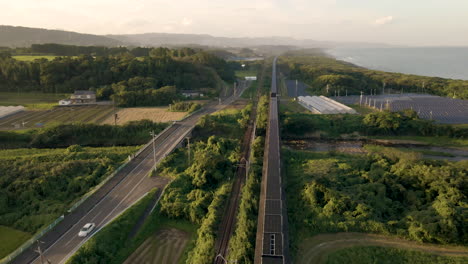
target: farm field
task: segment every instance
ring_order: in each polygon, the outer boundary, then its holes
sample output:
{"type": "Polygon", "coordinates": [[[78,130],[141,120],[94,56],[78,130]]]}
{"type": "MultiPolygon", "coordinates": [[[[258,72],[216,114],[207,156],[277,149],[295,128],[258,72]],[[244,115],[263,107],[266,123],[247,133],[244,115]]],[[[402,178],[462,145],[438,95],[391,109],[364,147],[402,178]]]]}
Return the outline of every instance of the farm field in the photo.
{"type": "Polygon", "coordinates": [[[0,259],[1,259],[17,248],[20,245],[30,238],[30,234],[28,234],[28,233],[8,227],[0,225],[0,236],[2,239],[2,243],[0,243],[0,259]]]}
{"type": "Polygon", "coordinates": [[[179,263],[184,251],[184,250],[188,243],[190,238],[190,234],[186,232],[173,228],[169,228],[165,229],[161,229],[143,243],[123,264],[140,263],[150,264],[165,263],[179,263]]]}
{"type": "Polygon", "coordinates": [[[57,93],[58,94],[52,93],[26,93],[4,92],[0,92],[0,106],[11,106],[22,105],[29,109],[49,109],[56,105],[58,105],[58,101],[65,98],[69,98],[69,94],[57,93]]]}
{"type": "Polygon", "coordinates": [[[34,110],[24,111],[17,114],[0,119],[0,130],[10,130],[25,129],[45,126],[49,124],[60,123],[71,123],[75,122],[90,123],[99,123],[112,114],[113,110],[112,106],[99,106],[84,106],[62,107],[57,107],[47,110],[34,110]]]}
{"type": "Polygon", "coordinates": [[[13,56],[14,59],[21,61],[33,61],[37,59],[46,59],[50,61],[51,60],[55,59],[58,56],[50,55],[16,55],[18,56],[13,56]]]}
{"type": "MultiPolygon", "coordinates": [[[[188,112],[172,112],[168,111],[168,107],[138,107],[136,108],[127,108],[119,109],[117,112],[118,117],[117,124],[123,124],[130,121],[135,121],[139,120],[148,119],[154,122],[169,122],[179,120],[183,118],[188,112]]],[[[114,124],[114,115],[110,115],[101,121],[102,124],[114,124]]]]}

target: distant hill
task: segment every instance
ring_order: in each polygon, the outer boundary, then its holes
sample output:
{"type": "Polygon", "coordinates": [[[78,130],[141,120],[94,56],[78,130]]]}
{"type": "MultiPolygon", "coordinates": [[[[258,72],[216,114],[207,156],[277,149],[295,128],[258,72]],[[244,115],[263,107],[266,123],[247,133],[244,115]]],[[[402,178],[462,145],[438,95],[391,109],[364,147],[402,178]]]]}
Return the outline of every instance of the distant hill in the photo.
{"type": "Polygon", "coordinates": [[[197,45],[217,47],[247,47],[268,45],[275,46],[292,46],[315,47],[328,47],[334,45],[330,42],[326,42],[310,40],[302,40],[286,37],[257,37],[253,38],[245,37],[237,37],[233,38],[227,37],[217,37],[205,34],[184,34],[162,33],[146,33],[142,34],[110,35],[106,36],[123,42],[132,43],[143,46],[180,45],[197,45]]]}
{"type": "Polygon", "coordinates": [[[52,30],[36,28],[20,27],[0,25],[0,46],[9,47],[28,47],[32,44],[39,44],[52,43],[85,46],[119,46],[124,44],[121,41],[103,36],[88,34],[83,34],[74,32],[58,30],[52,30]]]}
{"type": "Polygon", "coordinates": [[[186,34],[164,33],[127,34],[119,35],[104,35],[83,34],[69,31],[22,27],[8,26],[0,26],[0,46],[13,47],[28,47],[32,44],[39,44],[52,43],[82,46],[170,46],[185,46],[216,47],[284,47],[280,49],[287,47],[316,48],[351,47],[389,47],[389,45],[374,43],[340,42],[322,41],[318,41],[310,39],[297,39],[290,37],[218,37],[205,34],[186,34]]]}

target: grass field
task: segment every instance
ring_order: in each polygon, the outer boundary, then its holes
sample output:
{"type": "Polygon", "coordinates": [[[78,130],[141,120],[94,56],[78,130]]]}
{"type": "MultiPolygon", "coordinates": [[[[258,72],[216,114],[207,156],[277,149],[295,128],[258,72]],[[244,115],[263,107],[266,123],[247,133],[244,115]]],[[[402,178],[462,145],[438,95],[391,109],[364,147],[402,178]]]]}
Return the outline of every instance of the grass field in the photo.
{"type": "Polygon", "coordinates": [[[340,264],[344,263],[355,264],[371,264],[375,263],[384,264],[459,264],[468,263],[468,257],[441,256],[414,250],[407,250],[395,248],[381,247],[371,246],[373,247],[368,247],[354,246],[354,247],[343,249],[330,254],[327,260],[326,264],[340,264]]]}
{"type": "Polygon", "coordinates": [[[279,103],[280,111],[281,112],[286,112],[305,113],[311,114],[313,113],[292,99],[288,99],[286,100],[281,100],[280,105],[279,103]]]}
{"type": "Polygon", "coordinates": [[[165,263],[179,263],[183,254],[184,250],[190,239],[190,234],[180,230],[172,228],[165,228],[158,231],[144,242],[123,264],[142,263],[152,264],[165,263]]]}
{"type": "Polygon", "coordinates": [[[6,256],[11,252],[15,250],[19,246],[30,238],[30,234],[11,228],[4,226],[0,226],[0,259],[4,258],[6,256]]]}
{"type": "Polygon", "coordinates": [[[58,56],[48,55],[20,55],[16,56],[13,56],[14,59],[21,61],[33,61],[37,59],[46,59],[50,61],[51,60],[55,59],[58,56]]]}
{"type": "MultiPolygon", "coordinates": [[[[138,120],[147,119],[151,120],[155,122],[169,122],[179,120],[183,118],[188,112],[170,112],[167,107],[138,107],[136,108],[127,108],[119,109],[117,112],[118,117],[117,124],[123,124],[127,122],[132,121],[138,120]]],[[[114,124],[114,116],[110,114],[107,118],[103,119],[102,124],[114,124]]]]}
{"type": "Polygon", "coordinates": [[[423,244],[394,237],[379,235],[359,233],[336,233],[332,234],[321,234],[304,240],[301,244],[297,258],[296,263],[301,264],[315,263],[314,264],[327,263],[418,263],[466,263],[468,256],[468,250],[464,247],[460,247],[442,246],[430,244],[423,244]],[[443,262],[426,262],[427,259],[454,260],[443,262]],[[381,249],[377,251],[373,250],[368,250],[372,247],[380,247],[381,249]],[[457,262],[463,256],[465,262],[457,262]],[[392,260],[389,262],[385,262],[385,260],[392,260]],[[342,262],[344,258],[346,261],[342,262]]]}
{"type": "Polygon", "coordinates": [[[235,74],[237,78],[239,78],[243,79],[248,76],[257,76],[257,71],[253,70],[254,71],[243,70],[241,71],[235,71],[235,74]]]}
{"type": "Polygon", "coordinates": [[[6,130],[25,129],[45,126],[60,123],[71,123],[75,122],[90,123],[100,123],[114,112],[112,106],[96,106],[84,106],[62,107],[57,107],[47,110],[36,110],[24,111],[8,117],[0,119],[0,130],[6,130]]]}
{"type": "Polygon", "coordinates": [[[52,93],[24,93],[4,92],[0,92],[0,106],[9,106],[22,105],[30,109],[49,109],[57,105],[59,100],[69,97],[69,94],[65,94],[59,93],[58,94],[52,93]]]}

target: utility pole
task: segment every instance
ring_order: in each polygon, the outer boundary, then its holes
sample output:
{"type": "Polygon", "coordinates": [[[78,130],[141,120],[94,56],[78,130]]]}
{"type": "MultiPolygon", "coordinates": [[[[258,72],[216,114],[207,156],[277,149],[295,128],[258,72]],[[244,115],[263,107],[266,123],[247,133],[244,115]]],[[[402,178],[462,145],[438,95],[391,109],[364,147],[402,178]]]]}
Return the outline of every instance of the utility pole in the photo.
{"type": "Polygon", "coordinates": [[[190,142],[190,137],[186,137],[187,141],[188,153],[188,162],[190,166],[191,157],[190,142]]]}
{"type": "Polygon", "coordinates": [[[298,96],[298,81],[296,78],[295,87],[295,93],[297,99],[298,96]]]}
{"type": "Polygon", "coordinates": [[[348,92],[346,88],[346,98],[348,96],[348,92]]]}
{"type": "Polygon", "coordinates": [[[156,157],[155,142],[156,135],[154,131],[154,130],[150,132],[150,134],[152,137],[153,152],[154,162],[154,170],[156,170],[156,157]]]}
{"type": "Polygon", "coordinates": [[[327,84],[326,88],[326,92],[328,96],[330,86],[331,85],[327,84]]]}
{"type": "Polygon", "coordinates": [[[360,106],[362,106],[363,96],[363,91],[361,91],[360,100],[360,106]]]}
{"type": "Polygon", "coordinates": [[[233,91],[235,97],[236,95],[237,84],[238,83],[234,82],[234,88],[233,86],[234,89],[234,93],[233,91]]]}
{"type": "Polygon", "coordinates": [[[382,88],[382,93],[384,96],[385,92],[385,89],[386,83],[384,80],[382,88]]]}

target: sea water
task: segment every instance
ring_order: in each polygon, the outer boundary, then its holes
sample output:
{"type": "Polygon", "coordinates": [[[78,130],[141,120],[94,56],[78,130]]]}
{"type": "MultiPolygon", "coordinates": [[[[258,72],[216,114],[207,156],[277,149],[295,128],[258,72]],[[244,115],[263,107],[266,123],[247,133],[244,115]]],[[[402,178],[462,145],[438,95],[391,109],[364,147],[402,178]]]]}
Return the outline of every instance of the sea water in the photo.
{"type": "Polygon", "coordinates": [[[437,77],[468,80],[468,47],[412,47],[410,48],[339,48],[327,50],[327,53],[340,60],[343,60],[370,69],[386,71],[437,77]]]}

